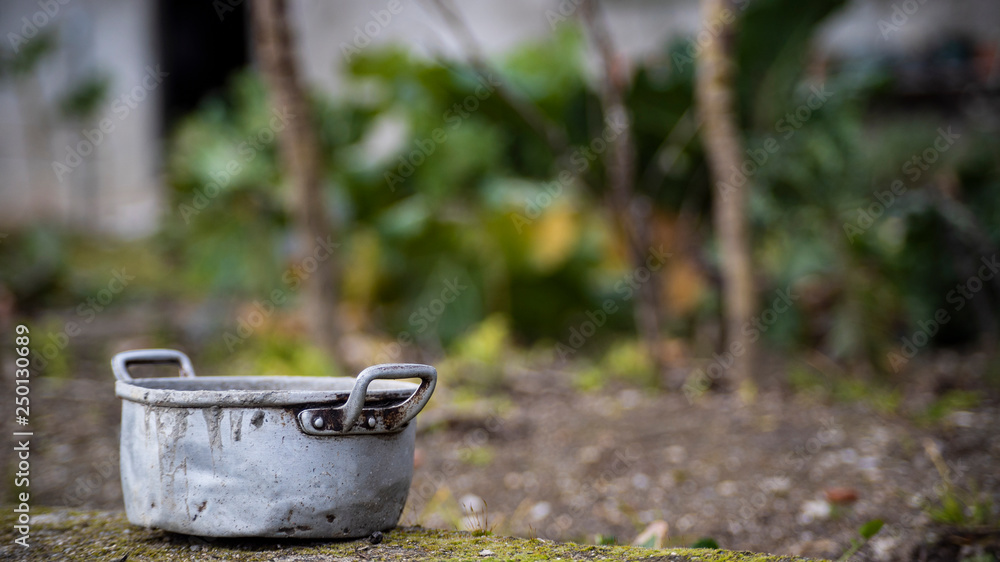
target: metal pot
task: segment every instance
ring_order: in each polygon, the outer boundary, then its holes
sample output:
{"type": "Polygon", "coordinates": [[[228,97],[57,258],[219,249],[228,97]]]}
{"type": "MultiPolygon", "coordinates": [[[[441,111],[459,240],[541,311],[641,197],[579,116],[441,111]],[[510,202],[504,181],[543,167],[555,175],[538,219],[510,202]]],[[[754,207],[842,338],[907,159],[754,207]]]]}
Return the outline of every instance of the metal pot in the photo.
{"type": "Polygon", "coordinates": [[[123,399],[121,434],[121,478],[127,516],[131,523],[187,534],[218,537],[256,536],[267,537],[327,538],[361,537],[396,526],[411,485],[416,424],[410,422],[429,400],[438,375],[432,366],[412,364],[387,364],[367,368],[354,379],[343,377],[197,377],[187,355],[175,350],[151,349],[122,352],[112,359],[116,395],[123,399]],[[177,364],[180,377],[133,379],[128,367],[138,364],[177,364]],[[421,384],[384,380],[419,377],[421,384]]]}

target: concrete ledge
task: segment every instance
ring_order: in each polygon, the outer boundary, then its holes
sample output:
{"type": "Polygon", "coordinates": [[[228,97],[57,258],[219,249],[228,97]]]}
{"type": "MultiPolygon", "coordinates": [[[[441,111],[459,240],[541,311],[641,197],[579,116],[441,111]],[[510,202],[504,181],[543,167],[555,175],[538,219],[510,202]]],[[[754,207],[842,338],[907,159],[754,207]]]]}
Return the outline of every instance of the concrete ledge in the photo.
{"type": "Polygon", "coordinates": [[[35,509],[27,549],[13,542],[18,536],[12,510],[9,506],[2,511],[0,534],[0,560],[65,560],[122,562],[231,560],[248,561],[294,562],[394,560],[597,560],[685,562],[790,562],[806,560],[801,558],[710,549],[668,549],[658,550],[625,546],[599,546],[494,536],[477,536],[471,533],[433,530],[416,527],[402,528],[386,533],[378,545],[365,539],[350,541],[320,541],[253,539],[208,539],[139,528],[129,524],[121,512],[74,511],[63,509],[35,509]]]}

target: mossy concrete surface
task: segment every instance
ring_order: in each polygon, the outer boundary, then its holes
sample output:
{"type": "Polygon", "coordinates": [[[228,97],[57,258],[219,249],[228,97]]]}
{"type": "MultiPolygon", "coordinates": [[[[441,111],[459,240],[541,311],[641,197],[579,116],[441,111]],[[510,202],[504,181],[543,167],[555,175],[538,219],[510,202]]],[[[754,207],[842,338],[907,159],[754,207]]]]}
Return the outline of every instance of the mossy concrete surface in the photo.
{"type": "Polygon", "coordinates": [[[314,541],[270,539],[214,539],[186,536],[131,526],[120,512],[73,511],[64,509],[34,510],[28,548],[15,544],[16,533],[11,509],[4,509],[2,517],[0,560],[63,560],[127,562],[228,560],[282,562],[358,561],[385,560],[521,560],[594,560],[695,562],[795,562],[802,558],[720,550],[672,548],[659,550],[626,546],[600,546],[494,536],[477,536],[471,533],[434,530],[415,527],[397,529],[386,533],[377,545],[366,539],[347,541],[314,541]]]}

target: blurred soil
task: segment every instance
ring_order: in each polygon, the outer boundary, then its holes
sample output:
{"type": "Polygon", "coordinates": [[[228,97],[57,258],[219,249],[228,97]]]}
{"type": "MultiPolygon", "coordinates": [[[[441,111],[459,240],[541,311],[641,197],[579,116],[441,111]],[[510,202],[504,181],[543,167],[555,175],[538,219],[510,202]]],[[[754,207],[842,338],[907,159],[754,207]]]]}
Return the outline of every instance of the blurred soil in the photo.
{"type": "MultiPolygon", "coordinates": [[[[950,411],[932,424],[911,415],[882,414],[861,402],[845,403],[815,398],[765,383],[754,404],[744,405],[734,394],[708,394],[691,404],[681,395],[616,384],[586,394],[576,389],[567,371],[510,366],[505,381],[507,391],[474,400],[442,384],[429,409],[421,415],[414,483],[402,524],[447,528],[489,528],[498,533],[560,540],[629,542],[656,519],[669,523],[668,545],[685,546],[709,536],[726,549],[833,558],[841,555],[864,522],[880,517],[887,525],[858,555],[864,560],[943,560],[989,554],[1000,560],[1000,539],[993,531],[958,530],[933,523],[923,505],[942,492],[942,477],[932,461],[937,449],[951,480],[991,498],[994,515],[1000,504],[1000,409],[995,394],[971,408],[950,411]]],[[[118,315],[74,338],[70,345],[72,377],[33,380],[32,497],[36,505],[121,510],[117,459],[120,408],[107,360],[114,351],[151,344],[141,337],[142,312],[118,315]]],[[[927,354],[927,370],[948,372],[949,385],[962,385],[984,366],[980,358],[927,354]]],[[[927,405],[935,396],[916,393],[903,404],[927,405]]],[[[3,489],[3,503],[11,502],[10,489],[3,489]]]]}

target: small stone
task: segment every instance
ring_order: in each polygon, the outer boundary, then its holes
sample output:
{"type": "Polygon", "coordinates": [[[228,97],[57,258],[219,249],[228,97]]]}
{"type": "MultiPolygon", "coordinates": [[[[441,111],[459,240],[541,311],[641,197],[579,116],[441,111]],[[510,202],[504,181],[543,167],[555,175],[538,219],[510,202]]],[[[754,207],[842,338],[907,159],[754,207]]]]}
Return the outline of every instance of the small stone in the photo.
{"type": "Polygon", "coordinates": [[[666,456],[669,463],[678,464],[682,462],[686,459],[686,451],[684,447],[679,445],[674,445],[666,448],[666,456]]]}
{"type": "Polygon", "coordinates": [[[640,490],[647,490],[650,484],[650,480],[648,476],[642,473],[636,473],[632,478],[632,486],[640,490]]]}
{"type": "Polygon", "coordinates": [[[619,396],[619,400],[623,409],[630,410],[636,407],[640,403],[642,396],[640,392],[634,389],[626,389],[621,392],[619,396]]]}
{"type": "Polygon", "coordinates": [[[576,458],[580,464],[592,464],[600,460],[602,452],[601,448],[595,445],[583,446],[577,453],[576,458]]]}
{"type": "Polygon", "coordinates": [[[791,488],[791,481],[789,478],[782,476],[770,477],[764,479],[761,484],[761,488],[769,492],[780,495],[788,492],[791,488]]]}
{"type": "Polygon", "coordinates": [[[522,485],[522,478],[520,474],[516,472],[509,472],[503,477],[503,481],[506,488],[510,490],[515,490],[519,489],[522,485]]]}
{"type": "Polygon", "coordinates": [[[493,556],[494,552],[488,549],[485,549],[479,552],[479,556],[493,556]]]}
{"type": "Polygon", "coordinates": [[[529,517],[536,522],[543,520],[552,512],[551,503],[542,501],[535,504],[531,509],[529,513],[529,517]]]}
{"type": "Polygon", "coordinates": [[[955,411],[948,415],[947,419],[957,426],[964,428],[971,428],[975,426],[975,414],[967,411],[955,411]]]}
{"type": "Polygon", "coordinates": [[[834,504],[844,505],[853,503],[858,500],[859,495],[857,490],[849,487],[832,487],[824,490],[826,499],[829,503],[834,504]]]}
{"type": "Polygon", "coordinates": [[[716,485],[715,490],[718,495],[724,497],[730,497],[736,494],[738,490],[738,484],[731,480],[725,480],[716,485]]]}
{"type": "Polygon", "coordinates": [[[874,456],[866,456],[860,458],[857,464],[858,468],[865,471],[877,470],[878,466],[878,459],[874,456]]]}
{"type": "Polygon", "coordinates": [[[382,531],[374,531],[368,538],[369,544],[376,545],[382,542],[384,537],[382,531]]]}
{"type": "Polygon", "coordinates": [[[832,510],[830,504],[823,500],[811,500],[805,502],[802,506],[801,511],[798,516],[798,522],[803,525],[811,523],[816,520],[824,520],[830,517],[832,510]]]}
{"type": "Polygon", "coordinates": [[[877,537],[871,540],[870,545],[871,550],[876,560],[884,561],[892,559],[893,552],[899,541],[895,538],[890,536],[884,537],[877,537]]]}
{"type": "Polygon", "coordinates": [[[486,502],[479,496],[470,493],[463,495],[459,501],[460,506],[465,514],[480,514],[485,512],[486,508],[486,502]]]}
{"type": "Polygon", "coordinates": [[[840,459],[842,463],[854,465],[856,463],[859,457],[855,449],[851,448],[847,448],[840,452],[840,459]]]}

